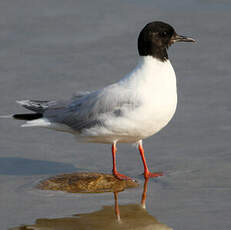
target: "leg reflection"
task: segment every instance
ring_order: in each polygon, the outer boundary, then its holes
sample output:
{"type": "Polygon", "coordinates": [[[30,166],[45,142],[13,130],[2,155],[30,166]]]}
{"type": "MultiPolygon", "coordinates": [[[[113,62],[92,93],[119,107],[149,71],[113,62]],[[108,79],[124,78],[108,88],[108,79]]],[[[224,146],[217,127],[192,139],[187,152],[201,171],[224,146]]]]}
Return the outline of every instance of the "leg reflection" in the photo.
{"type": "Polygon", "coordinates": [[[143,190],[141,202],[141,205],[143,209],[146,209],[146,196],[148,187],[148,183],[149,179],[148,177],[146,180],[145,178],[144,187],[143,185],[143,190]]]}
{"type": "Polygon", "coordinates": [[[120,223],[121,219],[120,218],[120,212],[118,202],[118,192],[114,192],[114,198],[115,204],[114,202],[116,220],[120,223]]]}

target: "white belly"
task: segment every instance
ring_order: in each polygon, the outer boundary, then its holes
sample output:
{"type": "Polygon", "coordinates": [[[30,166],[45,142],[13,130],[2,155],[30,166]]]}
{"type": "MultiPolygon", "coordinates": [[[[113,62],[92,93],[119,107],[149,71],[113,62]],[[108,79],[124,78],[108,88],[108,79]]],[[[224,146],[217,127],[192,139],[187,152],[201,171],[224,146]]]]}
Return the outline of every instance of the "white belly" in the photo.
{"type": "MultiPolygon", "coordinates": [[[[150,98],[148,103],[136,111],[125,119],[121,119],[120,123],[120,127],[124,127],[125,128],[120,128],[120,132],[118,129],[115,133],[117,132],[125,135],[120,135],[116,138],[118,142],[135,142],[144,139],[153,135],[165,127],[172,118],[175,112],[177,104],[177,96],[176,91],[161,100],[160,102],[150,98]]],[[[114,125],[118,125],[118,123],[114,125]]]]}
{"type": "Polygon", "coordinates": [[[161,98],[163,99],[159,102],[153,102],[153,105],[149,105],[151,106],[142,112],[145,113],[145,111],[148,111],[146,117],[144,114],[144,118],[145,119],[141,120],[139,129],[141,130],[140,134],[141,138],[142,139],[146,138],[156,133],[166,126],[168,123],[172,118],[175,112],[177,104],[177,93],[169,95],[167,98],[161,98]],[[149,112],[148,109],[150,110],[149,112]]]}
{"type": "Polygon", "coordinates": [[[86,133],[83,133],[81,140],[86,142],[107,143],[113,143],[114,141],[124,143],[134,143],[138,141],[149,137],[153,135],[159,131],[166,126],[173,116],[175,112],[177,103],[177,98],[175,94],[171,103],[172,104],[167,104],[163,103],[161,107],[157,106],[151,112],[146,110],[145,107],[141,108],[137,111],[127,117],[119,118],[115,120],[111,120],[106,127],[108,128],[102,127],[95,127],[89,130],[86,130],[86,133]]]}

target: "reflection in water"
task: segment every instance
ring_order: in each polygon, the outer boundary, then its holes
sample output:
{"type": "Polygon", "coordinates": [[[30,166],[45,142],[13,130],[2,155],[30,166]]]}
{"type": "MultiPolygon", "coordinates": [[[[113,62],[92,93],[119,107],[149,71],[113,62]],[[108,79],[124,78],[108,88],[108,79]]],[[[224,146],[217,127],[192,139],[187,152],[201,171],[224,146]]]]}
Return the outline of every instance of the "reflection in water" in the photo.
{"type": "Polygon", "coordinates": [[[118,205],[118,192],[114,193],[115,202],[115,206],[104,206],[101,210],[90,213],[82,214],[77,214],[72,217],[59,218],[53,219],[37,219],[35,225],[17,227],[9,230],[87,230],[103,230],[107,229],[112,230],[122,229],[131,230],[171,230],[173,229],[164,224],[160,223],[152,216],[146,211],[145,206],[147,188],[148,184],[148,180],[146,180],[144,184],[143,194],[142,195],[141,204],[118,205]]]}

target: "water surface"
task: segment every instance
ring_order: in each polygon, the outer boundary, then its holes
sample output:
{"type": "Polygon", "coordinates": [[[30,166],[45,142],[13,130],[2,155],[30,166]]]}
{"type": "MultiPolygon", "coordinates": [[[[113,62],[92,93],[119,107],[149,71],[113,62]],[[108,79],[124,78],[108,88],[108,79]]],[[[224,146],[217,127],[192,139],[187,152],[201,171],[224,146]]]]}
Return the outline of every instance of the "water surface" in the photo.
{"type": "MultiPolygon", "coordinates": [[[[147,193],[146,210],[143,217],[147,216],[176,230],[223,230],[230,229],[231,194],[231,144],[230,140],[231,132],[230,119],[231,115],[230,94],[231,77],[230,64],[231,57],[230,46],[231,3],[225,0],[219,1],[198,0],[178,1],[146,1],[127,0],[121,1],[103,0],[96,2],[85,0],[50,1],[2,0],[0,4],[0,114],[26,111],[14,103],[18,99],[47,99],[66,98],[77,91],[97,89],[118,80],[133,68],[137,61],[136,38],[141,28],[148,22],[154,20],[163,20],[173,25],[179,34],[191,36],[198,41],[195,45],[182,43],[172,46],[168,52],[177,76],[179,101],[176,114],[168,126],[158,134],[144,141],[144,146],[149,167],[154,171],[163,171],[166,176],[150,181],[147,193]]],[[[75,214],[86,217],[105,210],[104,205],[113,212],[114,208],[114,197],[112,193],[98,194],[69,194],[38,191],[32,187],[43,178],[67,172],[80,171],[111,173],[111,159],[110,146],[104,145],[76,143],[70,135],[42,129],[20,128],[21,121],[0,120],[0,215],[1,229],[8,229],[23,225],[34,225],[39,218],[48,221],[70,218],[75,214]]],[[[139,189],[126,190],[118,195],[121,209],[131,207],[125,205],[139,205],[143,185],[142,167],[138,152],[135,148],[129,145],[118,145],[118,164],[120,172],[137,179],[141,185],[139,189]]]]}

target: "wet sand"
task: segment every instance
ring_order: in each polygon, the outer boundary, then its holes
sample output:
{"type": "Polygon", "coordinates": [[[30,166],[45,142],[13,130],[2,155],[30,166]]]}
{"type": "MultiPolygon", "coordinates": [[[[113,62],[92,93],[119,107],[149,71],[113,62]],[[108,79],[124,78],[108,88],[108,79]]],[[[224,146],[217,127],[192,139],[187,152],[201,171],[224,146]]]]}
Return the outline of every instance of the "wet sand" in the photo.
{"type": "MultiPolygon", "coordinates": [[[[139,1],[135,0],[115,1],[109,0],[94,2],[86,0],[74,1],[35,1],[19,0],[7,1],[0,1],[0,114],[26,111],[14,102],[21,99],[53,99],[66,98],[78,91],[98,89],[121,78],[136,65],[137,59],[136,40],[140,29],[148,22],[154,20],[163,20],[173,25],[179,34],[191,36],[199,41],[195,44],[177,44],[170,48],[169,55],[177,76],[179,101],[177,111],[173,119],[166,128],[154,136],[144,141],[144,146],[149,167],[153,171],[163,171],[165,176],[150,181],[147,193],[146,212],[161,223],[177,230],[206,230],[229,229],[231,224],[230,218],[231,204],[231,141],[231,121],[230,91],[231,79],[230,62],[231,58],[230,39],[231,3],[225,0],[201,1],[191,0],[183,1],[139,1]]],[[[70,217],[75,214],[93,213],[103,209],[102,206],[114,206],[114,197],[112,193],[92,194],[66,194],[61,192],[39,191],[33,187],[41,180],[58,174],[74,172],[90,172],[111,173],[111,159],[110,146],[106,145],[77,143],[71,135],[43,129],[20,128],[21,121],[0,120],[0,221],[2,230],[13,228],[23,225],[34,225],[37,219],[53,219],[70,217]]],[[[143,188],[142,166],[138,152],[132,145],[118,145],[118,164],[120,172],[138,180],[141,186],[119,193],[119,205],[139,204],[143,188]]]]}

